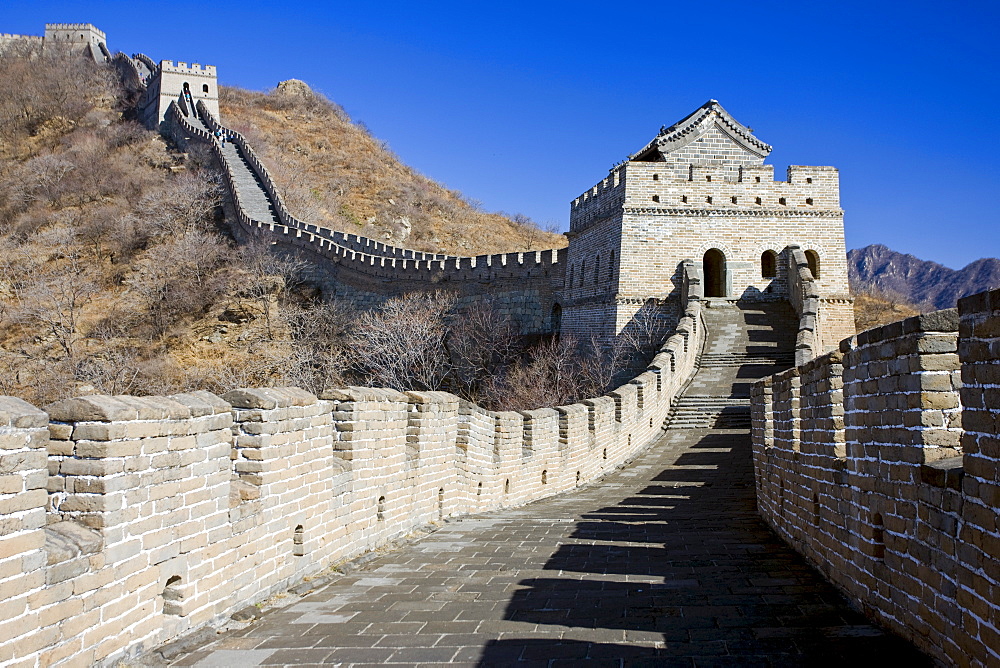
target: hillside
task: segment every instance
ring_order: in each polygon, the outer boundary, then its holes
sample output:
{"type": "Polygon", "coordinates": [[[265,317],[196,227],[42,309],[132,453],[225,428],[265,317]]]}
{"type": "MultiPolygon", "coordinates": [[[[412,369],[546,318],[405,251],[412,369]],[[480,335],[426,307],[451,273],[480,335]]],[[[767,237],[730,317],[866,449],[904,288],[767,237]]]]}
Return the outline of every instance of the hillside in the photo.
{"type": "Polygon", "coordinates": [[[7,92],[0,100],[0,395],[16,395],[39,405],[68,396],[97,392],[112,394],[160,394],[200,388],[226,390],[238,385],[301,381],[289,348],[302,309],[282,308],[278,301],[285,287],[280,268],[259,260],[255,249],[237,249],[220,224],[218,176],[197,158],[172,150],[160,136],[122,118],[122,93],[112,72],[79,57],[53,49],[38,52],[26,47],[25,53],[6,53],[0,60],[0,88],[7,92]]]}
{"type": "MultiPolygon", "coordinates": [[[[160,136],[126,119],[124,95],[112,71],[55,48],[42,52],[29,45],[0,57],[0,200],[0,395],[18,396],[40,406],[65,397],[89,394],[165,394],[201,389],[224,393],[233,387],[295,385],[316,392],[336,385],[367,382],[369,370],[356,361],[375,357],[368,350],[388,326],[376,318],[367,331],[350,305],[322,301],[316,292],[299,281],[302,263],[270,255],[266,245],[236,247],[222,218],[220,177],[203,149],[181,154],[160,136]]],[[[324,99],[286,88],[270,95],[228,90],[230,109],[260,101],[261,110],[243,110],[260,125],[240,127],[263,136],[282,125],[275,120],[279,113],[294,119],[281,135],[294,159],[275,161],[277,175],[289,185],[289,199],[306,220],[325,210],[375,218],[359,232],[379,232],[379,221],[410,211],[410,235],[395,242],[424,241],[421,247],[472,253],[552,247],[566,238],[473,209],[458,195],[412,172],[324,99]],[[290,176],[296,168],[306,175],[340,178],[336,199],[308,179],[290,176]],[[436,238],[448,241],[443,249],[432,243],[436,238]]],[[[423,317],[427,338],[447,336],[469,359],[483,357],[481,337],[508,331],[502,322],[456,329],[446,308],[438,319],[423,317]]],[[[415,316],[426,316],[429,310],[417,299],[403,305],[397,328],[409,336],[403,350],[381,350],[393,361],[412,351],[415,316]]],[[[504,400],[501,368],[489,377],[491,392],[504,400]]]]}
{"type": "Polygon", "coordinates": [[[910,303],[923,311],[954,307],[959,298],[989,289],[1000,287],[1000,259],[986,258],[978,260],[959,270],[955,270],[931,261],[922,260],[911,255],[896,252],[881,244],[875,244],[848,252],[849,279],[854,292],[875,292],[894,300],[910,303]]]}
{"type": "Polygon", "coordinates": [[[269,169],[293,214],[301,219],[346,232],[361,234],[384,242],[420,250],[461,255],[471,255],[561,247],[566,244],[565,236],[542,230],[525,217],[485,213],[457,193],[425,177],[402,163],[384,144],[370,135],[362,126],[352,122],[341,108],[312,91],[305,83],[293,80],[284,82],[268,94],[227,87],[220,88],[220,110],[226,125],[244,134],[269,169]]]}
{"type": "Polygon", "coordinates": [[[920,310],[911,304],[884,296],[875,292],[855,293],[854,312],[855,325],[858,332],[877,327],[904,319],[919,314],[920,310]]]}

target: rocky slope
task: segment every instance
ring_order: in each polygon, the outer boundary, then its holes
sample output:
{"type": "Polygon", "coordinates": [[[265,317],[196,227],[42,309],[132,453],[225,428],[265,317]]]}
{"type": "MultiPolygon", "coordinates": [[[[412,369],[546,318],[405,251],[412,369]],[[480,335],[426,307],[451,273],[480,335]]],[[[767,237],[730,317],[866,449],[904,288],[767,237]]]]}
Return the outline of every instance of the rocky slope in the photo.
{"type": "Polygon", "coordinates": [[[937,263],[920,259],[908,254],[897,253],[880,243],[848,251],[849,278],[854,293],[874,293],[912,304],[923,311],[954,307],[959,298],[982,291],[1000,287],[1000,259],[984,258],[976,261],[959,270],[955,270],[937,263]]]}

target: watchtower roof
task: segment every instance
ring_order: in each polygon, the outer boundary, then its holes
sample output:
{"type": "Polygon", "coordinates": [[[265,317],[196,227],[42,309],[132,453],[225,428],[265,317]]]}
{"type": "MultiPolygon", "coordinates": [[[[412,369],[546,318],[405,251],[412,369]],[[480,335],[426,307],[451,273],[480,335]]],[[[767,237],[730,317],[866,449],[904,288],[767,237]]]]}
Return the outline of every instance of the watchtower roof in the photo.
{"type": "Polygon", "coordinates": [[[655,161],[664,160],[666,155],[694,142],[715,128],[748,152],[762,159],[770,153],[772,147],[753,136],[752,130],[735,120],[715,99],[708,101],[687,117],[669,127],[662,127],[657,136],[639,151],[629,156],[630,161],[655,161]]]}

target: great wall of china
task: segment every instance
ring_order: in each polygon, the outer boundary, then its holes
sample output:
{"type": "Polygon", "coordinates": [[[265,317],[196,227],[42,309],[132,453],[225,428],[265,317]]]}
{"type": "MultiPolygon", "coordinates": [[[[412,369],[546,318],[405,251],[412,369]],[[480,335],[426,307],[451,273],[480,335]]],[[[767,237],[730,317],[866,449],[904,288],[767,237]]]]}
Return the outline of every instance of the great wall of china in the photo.
{"type": "Polygon", "coordinates": [[[786,181],[776,182],[764,159],[770,149],[712,101],[671,127],[572,203],[569,248],[468,258],[418,252],[311,225],[290,214],[263,164],[243,136],[221,126],[215,68],[108,53],[103,34],[87,24],[65,24],[97,60],[110,61],[139,100],[139,118],[185,145],[208,146],[225,177],[236,238],[257,237],[313,260],[316,281],[327,291],[371,307],[389,295],[413,290],[452,289],[467,301],[488,295],[506,306],[525,332],[617,336],[650,309],[674,331],[646,370],[609,394],[571,405],[519,412],[489,412],[446,393],[395,392],[372,388],[329,389],[318,397],[296,388],[236,389],[220,397],[204,392],[168,397],[80,397],[39,409],[15,398],[0,398],[0,659],[4,665],[109,665],[223,620],[334,565],[444,518],[519,505],[597,481],[655,443],[665,429],[684,429],[684,409],[712,428],[733,413],[751,416],[759,510],[768,523],[864,611],[939,660],[965,666],[1000,662],[1000,518],[1000,290],[966,298],[956,310],[926,315],[852,336],[837,170],[827,167],[791,167],[786,181]],[[707,321],[726,324],[731,314],[755,304],[793,339],[795,367],[754,384],[751,398],[697,395],[691,388],[696,373],[717,366],[787,365],[774,349],[704,350],[707,321]],[[223,146],[212,132],[224,129],[232,141],[223,146]],[[790,318],[773,315],[788,303],[790,318]]]}

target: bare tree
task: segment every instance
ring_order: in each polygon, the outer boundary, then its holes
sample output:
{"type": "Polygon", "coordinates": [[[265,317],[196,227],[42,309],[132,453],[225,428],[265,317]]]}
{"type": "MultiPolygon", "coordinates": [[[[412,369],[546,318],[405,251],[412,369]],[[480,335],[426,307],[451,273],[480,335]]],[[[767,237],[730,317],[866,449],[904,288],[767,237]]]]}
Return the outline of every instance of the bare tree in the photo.
{"type": "Polygon", "coordinates": [[[97,354],[87,356],[78,363],[75,375],[81,381],[89,383],[100,393],[109,395],[130,394],[136,391],[141,382],[141,371],[137,350],[130,346],[109,346],[97,354]]]}
{"type": "Polygon", "coordinates": [[[281,294],[301,282],[301,273],[307,266],[304,261],[279,252],[266,240],[258,239],[241,247],[238,254],[243,273],[240,277],[240,289],[237,294],[240,298],[249,300],[264,319],[266,336],[270,341],[275,339],[274,323],[274,309],[281,294]]]}
{"type": "Polygon", "coordinates": [[[530,351],[526,358],[516,362],[503,374],[495,378],[486,395],[486,401],[491,408],[498,410],[526,410],[569,403],[582,397],[579,352],[576,340],[569,335],[553,337],[541,341],[530,351]]]}
{"type": "Polygon", "coordinates": [[[446,317],[454,304],[454,297],[443,293],[412,293],[388,300],[377,310],[364,313],[357,320],[350,337],[351,347],[358,359],[358,370],[367,382],[398,390],[439,390],[452,369],[445,342],[448,334],[446,317]]]}
{"type": "Polygon", "coordinates": [[[285,318],[291,334],[291,353],[285,373],[289,384],[302,387],[317,394],[326,388],[344,385],[349,356],[346,341],[354,314],[350,306],[339,301],[327,302],[314,301],[299,308],[286,310],[285,318]]]}
{"type": "Polygon", "coordinates": [[[72,364],[77,361],[79,344],[83,337],[81,322],[84,310],[98,290],[97,284],[85,269],[78,256],[70,255],[57,264],[44,266],[42,274],[14,286],[20,319],[44,330],[62,352],[62,357],[72,364]]]}
{"type": "Polygon", "coordinates": [[[138,263],[137,271],[126,280],[134,293],[142,297],[147,308],[154,336],[162,336],[182,315],[196,313],[212,302],[225,289],[225,277],[216,272],[224,256],[225,248],[219,240],[199,231],[193,230],[183,235],[152,247],[138,263]]]}
{"type": "Polygon", "coordinates": [[[446,342],[452,366],[452,374],[456,391],[465,398],[474,401],[480,398],[487,386],[511,364],[519,353],[519,336],[510,318],[501,314],[490,299],[479,301],[452,317],[449,335],[446,342]]]}

